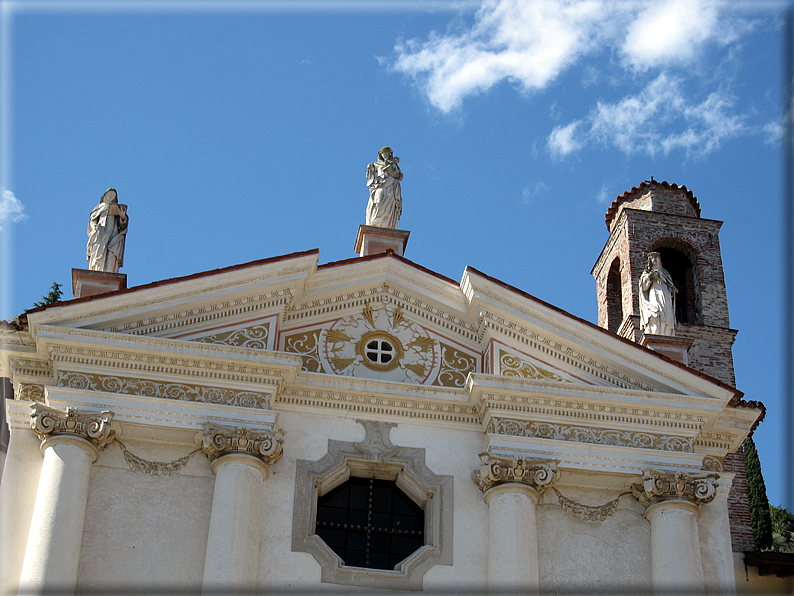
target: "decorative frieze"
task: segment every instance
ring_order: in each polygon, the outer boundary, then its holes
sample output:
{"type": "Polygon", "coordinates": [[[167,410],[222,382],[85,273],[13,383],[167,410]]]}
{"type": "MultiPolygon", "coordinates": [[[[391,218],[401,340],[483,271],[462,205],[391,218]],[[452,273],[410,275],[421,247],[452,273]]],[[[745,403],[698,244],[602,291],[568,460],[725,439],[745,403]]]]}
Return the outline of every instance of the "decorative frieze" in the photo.
{"type": "Polygon", "coordinates": [[[283,455],[283,443],[284,430],[262,431],[253,432],[246,428],[240,427],[234,429],[205,422],[205,431],[202,438],[202,449],[211,462],[227,454],[245,454],[253,456],[259,459],[269,466],[276,462],[283,455]]]}
{"type": "Polygon", "coordinates": [[[15,399],[22,401],[39,402],[45,402],[44,386],[39,384],[17,383],[15,386],[15,399]]]}
{"type": "Polygon", "coordinates": [[[548,439],[607,445],[689,453],[693,452],[693,439],[685,437],[661,435],[647,433],[594,428],[562,424],[555,424],[507,419],[493,418],[490,423],[488,432],[513,436],[548,439]]]}
{"type": "Polygon", "coordinates": [[[171,383],[114,376],[71,372],[58,372],[57,385],[63,387],[151,397],[262,409],[270,409],[270,398],[268,394],[250,391],[240,391],[222,388],[202,386],[184,383],[171,383]]]}
{"type": "Polygon", "coordinates": [[[696,505],[712,501],[716,495],[716,475],[698,476],[690,475],[685,472],[678,472],[670,473],[647,469],[643,473],[643,483],[636,483],[631,486],[632,493],[645,508],[661,501],[673,499],[687,500],[696,505]]]}
{"type": "Polygon", "coordinates": [[[244,348],[264,350],[268,349],[270,334],[270,322],[248,327],[195,338],[194,341],[205,343],[231,346],[244,348]]]}
{"type": "Polygon", "coordinates": [[[480,469],[473,472],[472,479],[484,493],[494,486],[505,483],[521,483],[534,489],[539,493],[552,486],[559,476],[555,461],[545,461],[527,460],[519,456],[515,456],[511,459],[489,455],[488,453],[481,453],[479,457],[481,461],[480,469]]]}
{"type": "Polygon", "coordinates": [[[91,443],[98,450],[103,449],[106,445],[114,440],[114,431],[111,430],[110,426],[114,413],[110,411],[103,411],[99,413],[79,413],[77,408],[69,407],[64,410],[54,408],[35,402],[31,407],[31,427],[35,434],[43,441],[56,436],[71,436],[81,438],[91,443]]]}

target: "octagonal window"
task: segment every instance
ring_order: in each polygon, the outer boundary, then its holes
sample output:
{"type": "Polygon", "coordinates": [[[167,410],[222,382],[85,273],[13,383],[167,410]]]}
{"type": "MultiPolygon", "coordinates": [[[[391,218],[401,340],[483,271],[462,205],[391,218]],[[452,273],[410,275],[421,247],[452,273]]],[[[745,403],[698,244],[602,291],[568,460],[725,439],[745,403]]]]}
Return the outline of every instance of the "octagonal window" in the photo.
{"type": "Polygon", "coordinates": [[[316,533],[342,560],[346,566],[387,570],[394,569],[406,558],[415,552],[425,544],[424,527],[425,512],[416,503],[397,487],[396,482],[371,478],[350,477],[346,482],[319,498],[317,504],[316,533]]]}

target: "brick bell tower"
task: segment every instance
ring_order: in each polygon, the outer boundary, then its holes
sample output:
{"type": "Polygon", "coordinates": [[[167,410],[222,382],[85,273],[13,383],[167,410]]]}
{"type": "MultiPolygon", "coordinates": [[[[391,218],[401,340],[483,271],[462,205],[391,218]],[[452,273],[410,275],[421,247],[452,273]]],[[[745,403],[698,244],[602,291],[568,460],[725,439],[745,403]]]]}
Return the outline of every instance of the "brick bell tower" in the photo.
{"type": "Polygon", "coordinates": [[[650,179],[617,197],[608,209],[605,220],[610,235],[592,271],[597,284],[598,322],[600,326],[682,362],[730,385],[735,386],[732,347],[737,331],[730,328],[726,290],[718,235],[722,222],[700,218],[701,209],[696,197],[686,187],[650,179]],[[663,266],[671,275],[677,288],[675,338],[645,337],[640,327],[638,283],[650,253],[655,251],[660,254],[663,266]]]}
{"type": "MultiPolygon", "coordinates": [[[[597,283],[598,325],[682,362],[735,388],[732,347],[737,331],[730,328],[726,289],[718,234],[723,222],[701,218],[701,209],[696,197],[686,187],[650,179],[617,197],[607,211],[605,219],[610,236],[591,272],[597,283]],[[677,288],[675,337],[645,336],[640,326],[639,303],[639,282],[649,252],[660,253],[663,266],[670,274],[677,288]]],[[[749,510],[743,449],[723,459],[723,470],[735,474],[728,501],[732,546],[734,553],[754,550],[749,510]]]]}

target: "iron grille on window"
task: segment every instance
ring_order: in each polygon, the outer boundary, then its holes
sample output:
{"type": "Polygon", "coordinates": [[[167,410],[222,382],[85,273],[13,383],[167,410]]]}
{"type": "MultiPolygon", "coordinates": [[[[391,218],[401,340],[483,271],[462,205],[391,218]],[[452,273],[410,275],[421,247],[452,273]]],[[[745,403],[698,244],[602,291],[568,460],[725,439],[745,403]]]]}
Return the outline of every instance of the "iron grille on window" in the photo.
{"type": "Polygon", "coordinates": [[[393,569],[404,559],[424,545],[424,511],[417,505],[391,481],[352,477],[348,481],[319,498],[317,506],[316,534],[349,566],[386,570],[393,569]]]}

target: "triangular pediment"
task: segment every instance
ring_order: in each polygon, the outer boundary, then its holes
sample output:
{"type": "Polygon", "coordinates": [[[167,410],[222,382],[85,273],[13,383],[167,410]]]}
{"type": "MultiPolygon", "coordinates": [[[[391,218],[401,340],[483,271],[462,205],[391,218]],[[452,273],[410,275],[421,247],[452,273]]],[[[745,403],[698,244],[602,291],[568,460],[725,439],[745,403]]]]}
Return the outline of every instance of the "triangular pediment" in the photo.
{"type": "Polygon", "coordinates": [[[586,385],[675,394],[707,393],[709,384],[652,353],[470,268],[460,284],[393,255],[356,259],[318,266],[318,251],[310,251],[127,290],[91,300],[76,300],[29,315],[35,333],[35,325],[59,326],[119,334],[300,355],[302,372],[439,387],[463,388],[468,374],[489,374],[570,385],[586,385]]]}

